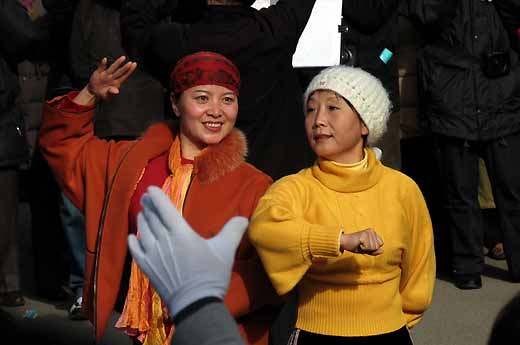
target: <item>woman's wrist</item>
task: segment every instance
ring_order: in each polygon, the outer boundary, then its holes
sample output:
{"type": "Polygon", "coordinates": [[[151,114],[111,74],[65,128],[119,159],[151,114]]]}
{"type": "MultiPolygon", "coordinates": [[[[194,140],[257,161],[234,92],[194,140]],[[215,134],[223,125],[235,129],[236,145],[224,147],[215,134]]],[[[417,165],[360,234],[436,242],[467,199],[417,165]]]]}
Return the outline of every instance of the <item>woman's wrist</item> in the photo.
{"type": "Polygon", "coordinates": [[[92,92],[88,84],[86,85],[76,96],[73,100],[73,102],[79,105],[86,106],[94,106],[97,102],[97,98],[96,94],[92,92]]]}

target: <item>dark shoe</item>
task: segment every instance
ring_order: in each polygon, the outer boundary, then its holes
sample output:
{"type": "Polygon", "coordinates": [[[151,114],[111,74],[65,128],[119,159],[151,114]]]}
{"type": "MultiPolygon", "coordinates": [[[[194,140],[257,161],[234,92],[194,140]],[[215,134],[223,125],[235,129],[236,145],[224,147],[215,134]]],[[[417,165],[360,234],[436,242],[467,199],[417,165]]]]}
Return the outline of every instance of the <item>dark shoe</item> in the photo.
{"type": "Polygon", "coordinates": [[[455,286],[460,289],[466,290],[475,289],[480,289],[482,286],[482,281],[480,275],[456,275],[454,281],[455,286]]]}
{"type": "Polygon", "coordinates": [[[506,257],[502,243],[497,243],[490,251],[489,249],[488,256],[491,258],[497,260],[504,260],[507,258],[506,257]]]}
{"type": "Polygon", "coordinates": [[[21,292],[19,291],[11,291],[9,292],[0,294],[0,305],[8,307],[14,307],[21,306],[25,305],[25,300],[21,292]]]}

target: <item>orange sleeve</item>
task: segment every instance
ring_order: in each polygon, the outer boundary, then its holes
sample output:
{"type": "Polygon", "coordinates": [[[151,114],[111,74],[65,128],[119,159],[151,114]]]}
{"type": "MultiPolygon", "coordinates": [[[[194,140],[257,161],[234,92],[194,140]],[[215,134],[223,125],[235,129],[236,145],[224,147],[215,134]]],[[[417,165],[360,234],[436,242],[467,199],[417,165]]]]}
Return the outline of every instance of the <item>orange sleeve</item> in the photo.
{"type": "Polygon", "coordinates": [[[129,142],[116,142],[103,140],[94,136],[94,126],[93,121],[96,109],[85,107],[71,107],[70,95],[65,95],[54,99],[46,103],[43,110],[42,123],[39,135],[39,142],[42,152],[53,172],[56,179],[62,190],[67,196],[79,209],[84,211],[86,193],[93,192],[99,195],[104,195],[110,179],[120,158],[128,150],[129,142]]]}

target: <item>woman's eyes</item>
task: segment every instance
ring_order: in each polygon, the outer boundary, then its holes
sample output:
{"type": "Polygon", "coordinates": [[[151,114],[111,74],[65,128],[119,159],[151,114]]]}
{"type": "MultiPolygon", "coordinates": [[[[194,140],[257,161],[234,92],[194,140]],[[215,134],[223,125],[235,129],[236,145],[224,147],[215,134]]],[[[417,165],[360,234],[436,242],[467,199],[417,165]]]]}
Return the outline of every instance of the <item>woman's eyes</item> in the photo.
{"type": "MultiPolygon", "coordinates": [[[[200,95],[195,97],[195,99],[200,103],[205,103],[209,101],[209,96],[204,95],[200,95]]],[[[221,99],[224,104],[231,104],[235,102],[235,98],[231,97],[225,97],[221,99]]]]}
{"type": "Polygon", "coordinates": [[[236,100],[232,97],[224,97],[223,102],[226,104],[231,104],[236,100]]]}
{"type": "MultiPolygon", "coordinates": [[[[336,106],[331,105],[326,108],[330,111],[335,111],[340,110],[340,108],[336,106]]],[[[307,113],[310,113],[315,111],[315,108],[313,107],[309,107],[308,105],[307,109],[307,113]]]]}

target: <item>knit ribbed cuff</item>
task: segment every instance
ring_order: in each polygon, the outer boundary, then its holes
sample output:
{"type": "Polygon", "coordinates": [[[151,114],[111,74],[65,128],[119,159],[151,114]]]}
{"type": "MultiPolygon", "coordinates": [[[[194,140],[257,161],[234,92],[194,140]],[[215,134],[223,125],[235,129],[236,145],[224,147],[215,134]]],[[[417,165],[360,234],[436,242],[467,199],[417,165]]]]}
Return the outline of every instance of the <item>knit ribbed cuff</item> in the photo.
{"type": "Polygon", "coordinates": [[[342,230],[338,227],[314,225],[309,227],[306,244],[304,242],[304,252],[307,252],[310,258],[323,257],[336,257],[340,255],[340,234],[342,230]]]}

